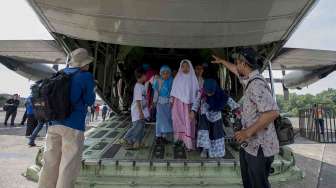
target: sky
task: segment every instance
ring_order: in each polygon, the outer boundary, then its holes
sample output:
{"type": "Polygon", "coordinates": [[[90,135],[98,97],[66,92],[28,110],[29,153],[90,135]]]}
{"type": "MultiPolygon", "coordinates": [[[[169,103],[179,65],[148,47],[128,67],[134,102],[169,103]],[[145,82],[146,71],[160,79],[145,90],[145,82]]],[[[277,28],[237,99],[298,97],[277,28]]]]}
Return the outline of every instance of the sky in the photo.
{"type": "MultiPolygon", "coordinates": [[[[320,0],[316,6],[308,15],[300,25],[285,46],[291,47],[317,49],[328,50],[336,50],[336,14],[335,10],[336,4],[336,0],[320,0]]],[[[0,40],[22,40],[53,39],[40,22],[38,18],[25,0],[11,0],[9,1],[0,1],[0,21],[1,25],[0,32],[0,40]]],[[[9,70],[0,63],[0,93],[18,93],[22,96],[27,96],[29,92],[30,81],[23,77],[9,70]]],[[[316,94],[329,88],[336,88],[336,71],[327,77],[301,90],[290,90],[290,92],[294,92],[300,94],[305,94],[307,93],[316,94]]],[[[276,84],[276,94],[282,94],[282,87],[280,84],[276,84]]],[[[276,78],[281,78],[281,75],[279,71],[273,71],[276,78]]]]}

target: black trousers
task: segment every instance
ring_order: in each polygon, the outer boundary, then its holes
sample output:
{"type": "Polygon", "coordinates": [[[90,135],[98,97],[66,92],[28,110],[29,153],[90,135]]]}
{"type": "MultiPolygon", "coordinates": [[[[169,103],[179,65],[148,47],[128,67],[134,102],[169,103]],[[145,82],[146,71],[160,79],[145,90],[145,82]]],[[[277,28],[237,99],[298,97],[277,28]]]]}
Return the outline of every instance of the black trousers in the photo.
{"type": "Polygon", "coordinates": [[[38,123],[38,122],[35,118],[34,116],[29,115],[27,118],[27,123],[26,132],[25,136],[30,136],[33,132],[36,127],[37,127],[38,123]]]}
{"type": "Polygon", "coordinates": [[[241,174],[243,182],[244,188],[270,188],[271,186],[268,180],[268,178],[270,174],[271,169],[271,165],[274,159],[274,156],[270,157],[265,157],[264,155],[261,147],[259,147],[258,154],[256,157],[248,153],[242,148],[240,150],[240,160],[241,174]]]}
{"type": "Polygon", "coordinates": [[[105,121],[107,113],[102,113],[102,117],[103,121],[105,121]]]}
{"type": "Polygon", "coordinates": [[[25,121],[26,123],[27,117],[27,110],[26,110],[23,116],[21,121],[21,125],[24,125],[25,121]]]}
{"type": "Polygon", "coordinates": [[[16,110],[14,111],[6,111],[5,120],[4,124],[7,125],[7,120],[8,122],[9,117],[11,117],[11,124],[13,127],[16,116],[17,112],[16,110]]]}

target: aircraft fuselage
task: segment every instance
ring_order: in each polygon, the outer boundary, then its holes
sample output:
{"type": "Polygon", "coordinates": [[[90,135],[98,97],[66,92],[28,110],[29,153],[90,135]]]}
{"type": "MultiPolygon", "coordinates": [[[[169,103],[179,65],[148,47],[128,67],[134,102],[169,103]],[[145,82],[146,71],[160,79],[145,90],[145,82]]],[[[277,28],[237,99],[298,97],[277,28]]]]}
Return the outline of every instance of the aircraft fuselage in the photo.
{"type": "Polygon", "coordinates": [[[325,77],[335,70],[336,70],[336,66],[334,65],[330,65],[332,66],[327,66],[319,69],[313,70],[296,70],[285,75],[283,79],[284,86],[287,88],[292,89],[300,89],[304,87],[306,87],[315,82],[325,77]]]}

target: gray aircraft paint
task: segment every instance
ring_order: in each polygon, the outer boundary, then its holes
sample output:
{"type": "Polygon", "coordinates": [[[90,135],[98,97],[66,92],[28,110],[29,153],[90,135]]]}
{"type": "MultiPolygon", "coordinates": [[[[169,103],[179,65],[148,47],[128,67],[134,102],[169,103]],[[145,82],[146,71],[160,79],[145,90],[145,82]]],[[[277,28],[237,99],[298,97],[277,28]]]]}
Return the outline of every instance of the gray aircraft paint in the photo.
{"type": "Polygon", "coordinates": [[[293,0],[289,1],[277,0],[256,0],[252,1],[244,0],[186,0],[182,1],[172,0],[116,0],[112,1],[104,0],[89,1],[73,0],[29,0],[32,7],[40,17],[46,27],[50,32],[63,34],[70,37],[115,44],[148,47],[173,48],[218,48],[239,46],[258,45],[287,39],[297,24],[314,3],[316,0],[293,0]]]}
{"type": "Polygon", "coordinates": [[[47,78],[51,76],[56,72],[53,68],[45,64],[31,63],[27,61],[27,58],[25,61],[21,61],[17,59],[9,58],[11,57],[0,56],[0,63],[1,63],[9,69],[30,80],[36,81],[42,79],[47,78]]]}

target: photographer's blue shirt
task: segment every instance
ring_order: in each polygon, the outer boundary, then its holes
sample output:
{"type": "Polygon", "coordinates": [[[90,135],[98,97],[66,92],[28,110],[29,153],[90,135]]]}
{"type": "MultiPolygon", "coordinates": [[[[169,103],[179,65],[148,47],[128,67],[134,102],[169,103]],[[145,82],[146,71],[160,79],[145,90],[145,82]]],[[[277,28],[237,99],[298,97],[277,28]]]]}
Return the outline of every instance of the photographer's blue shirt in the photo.
{"type": "Polygon", "coordinates": [[[26,107],[27,115],[30,116],[34,115],[32,102],[31,99],[33,97],[29,96],[26,100],[26,107]]]}
{"type": "Polygon", "coordinates": [[[95,100],[94,83],[93,75],[89,72],[85,71],[80,71],[79,68],[65,68],[64,71],[67,74],[74,74],[71,81],[71,89],[70,94],[71,92],[70,100],[72,104],[72,111],[69,117],[61,121],[56,121],[51,124],[55,125],[63,125],[81,131],[85,131],[85,120],[88,107],[94,104],[95,100]]]}

